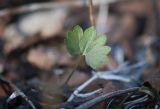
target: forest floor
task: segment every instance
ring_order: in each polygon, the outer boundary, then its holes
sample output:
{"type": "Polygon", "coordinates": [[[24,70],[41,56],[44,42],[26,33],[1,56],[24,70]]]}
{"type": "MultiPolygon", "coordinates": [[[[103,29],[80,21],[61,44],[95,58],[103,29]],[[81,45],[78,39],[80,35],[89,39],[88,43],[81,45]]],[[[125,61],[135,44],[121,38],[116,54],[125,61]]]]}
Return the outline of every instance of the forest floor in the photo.
{"type": "Polygon", "coordinates": [[[76,58],[71,56],[67,51],[64,40],[68,31],[72,30],[75,25],[79,25],[84,29],[90,27],[90,23],[87,0],[72,1],[58,0],[28,0],[15,0],[17,1],[11,0],[1,0],[0,3],[0,109],[81,109],[160,109],[160,44],[160,0],[98,0],[93,0],[93,17],[94,17],[98,34],[105,34],[107,37],[107,43],[111,48],[108,61],[97,71],[93,71],[83,60],[78,68],[67,84],[64,84],[70,72],[75,64],[76,58]]]}

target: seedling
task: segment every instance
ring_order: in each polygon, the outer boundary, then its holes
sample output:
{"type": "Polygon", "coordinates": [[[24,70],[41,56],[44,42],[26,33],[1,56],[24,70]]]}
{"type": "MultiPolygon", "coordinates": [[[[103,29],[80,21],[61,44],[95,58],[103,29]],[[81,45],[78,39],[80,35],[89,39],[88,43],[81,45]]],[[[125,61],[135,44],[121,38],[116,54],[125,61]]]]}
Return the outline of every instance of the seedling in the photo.
{"type": "Polygon", "coordinates": [[[83,32],[82,28],[79,26],[75,26],[72,31],[68,32],[67,36],[65,40],[68,52],[73,56],[77,56],[79,57],[75,66],[71,73],[66,82],[67,83],[77,68],[79,66],[80,62],[83,58],[84,57],[87,64],[88,65],[95,70],[97,70],[101,65],[105,63],[108,57],[107,55],[111,50],[111,48],[110,47],[105,45],[107,40],[106,36],[102,35],[97,36],[96,31],[96,30],[93,26],[88,28],[83,32]]]}

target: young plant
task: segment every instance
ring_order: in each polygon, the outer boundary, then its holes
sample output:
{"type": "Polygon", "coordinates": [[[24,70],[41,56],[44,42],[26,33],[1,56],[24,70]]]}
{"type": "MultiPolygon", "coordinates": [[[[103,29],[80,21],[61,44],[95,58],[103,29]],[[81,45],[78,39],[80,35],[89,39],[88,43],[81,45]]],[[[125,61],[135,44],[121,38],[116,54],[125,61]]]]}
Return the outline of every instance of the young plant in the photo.
{"type": "Polygon", "coordinates": [[[79,26],[75,26],[72,31],[69,31],[65,40],[67,48],[67,49],[72,56],[79,56],[78,60],[66,83],[67,83],[78,66],[80,62],[80,60],[84,57],[87,64],[88,65],[95,70],[99,68],[101,65],[105,63],[107,59],[107,55],[111,50],[111,48],[110,47],[105,45],[107,40],[106,36],[102,35],[97,36],[96,31],[96,30],[93,26],[88,28],[83,32],[82,28],[79,26]]]}

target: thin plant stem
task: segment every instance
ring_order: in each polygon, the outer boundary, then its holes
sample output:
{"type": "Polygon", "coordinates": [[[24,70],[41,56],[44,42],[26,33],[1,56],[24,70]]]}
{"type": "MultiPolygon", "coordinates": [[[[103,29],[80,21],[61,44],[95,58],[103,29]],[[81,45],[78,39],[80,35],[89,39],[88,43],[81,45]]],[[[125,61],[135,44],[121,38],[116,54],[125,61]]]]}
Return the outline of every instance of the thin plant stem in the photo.
{"type": "MultiPolygon", "coordinates": [[[[92,26],[95,26],[95,20],[93,16],[93,4],[92,0],[89,0],[89,12],[90,22],[92,26]]],[[[64,83],[64,85],[67,84],[70,79],[74,73],[77,68],[78,68],[79,64],[82,59],[82,56],[79,56],[77,60],[76,64],[73,69],[69,75],[69,77],[67,79],[64,83]]]]}
{"type": "Polygon", "coordinates": [[[79,56],[77,59],[76,63],[74,67],[69,75],[67,79],[64,83],[64,85],[68,83],[70,79],[78,67],[82,59],[82,56],[79,56]]]}
{"type": "Polygon", "coordinates": [[[95,20],[93,14],[93,4],[92,0],[89,0],[89,14],[90,22],[91,26],[95,26],[95,20]]]}

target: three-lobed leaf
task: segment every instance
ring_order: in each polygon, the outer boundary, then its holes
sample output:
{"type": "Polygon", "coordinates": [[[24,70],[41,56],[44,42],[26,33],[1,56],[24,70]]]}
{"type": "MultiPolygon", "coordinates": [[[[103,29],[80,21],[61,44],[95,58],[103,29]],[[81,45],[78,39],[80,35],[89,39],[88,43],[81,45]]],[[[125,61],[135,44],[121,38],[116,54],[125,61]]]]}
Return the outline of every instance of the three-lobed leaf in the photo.
{"type": "Polygon", "coordinates": [[[74,30],[67,33],[66,43],[67,47],[67,48],[70,54],[73,55],[77,55],[81,53],[80,50],[79,43],[80,39],[83,35],[83,31],[81,27],[80,26],[76,26],[72,29],[74,30]]]}
{"type": "Polygon", "coordinates": [[[87,49],[91,44],[96,36],[96,31],[94,27],[91,27],[89,28],[84,31],[84,35],[82,36],[80,40],[79,45],[82,55],[85,55],[87,51],[87,49]]]}
{"type": "Polygon", "coordinates": [[[106,36],[102,35],[98,36],[96,35],[96,31],[94,27],[91,27],[87,29],[83,32],[82,28],[79,26],[75,26],[73,29],[73,31],[68,32],[67,36],[66,41],[67,48],[70,54],[73,55],[80,55],[85,56],[86,63],[91,67],[94,69],[98,69],[101,65],[105,63],[107,59],[107,54],[110,52],[111,48],[107,46],[105,46],[106,42],[107,41],[106,36]]]}

